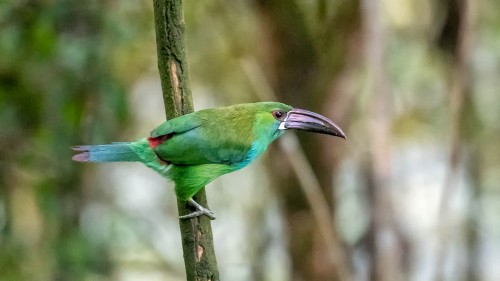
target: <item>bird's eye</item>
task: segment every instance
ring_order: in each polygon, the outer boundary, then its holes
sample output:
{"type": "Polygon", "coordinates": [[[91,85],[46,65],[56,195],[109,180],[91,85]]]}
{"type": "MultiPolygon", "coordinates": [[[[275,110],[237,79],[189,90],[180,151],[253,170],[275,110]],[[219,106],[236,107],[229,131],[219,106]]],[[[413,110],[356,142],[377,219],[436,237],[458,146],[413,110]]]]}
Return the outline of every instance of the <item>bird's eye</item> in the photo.
{"type": "Polygon", "coordinates": [[[280,110],[275,110],[277,111],[273,111],[273,116],[278,120],[283,121],[284,117],[286,116],[285,112],[280,110]]]}

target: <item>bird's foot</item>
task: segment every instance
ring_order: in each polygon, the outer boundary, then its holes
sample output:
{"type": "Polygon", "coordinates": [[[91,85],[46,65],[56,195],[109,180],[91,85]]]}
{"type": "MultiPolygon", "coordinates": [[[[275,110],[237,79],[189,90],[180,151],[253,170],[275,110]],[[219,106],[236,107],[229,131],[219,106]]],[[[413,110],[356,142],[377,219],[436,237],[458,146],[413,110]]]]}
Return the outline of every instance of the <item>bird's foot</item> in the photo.
{"type": "Polygon", "coordinates": [[[211,219],[212,220],[216,219],[215,218],[214,214],[211,210],[207,209],[205,210],[201,210],[195,211],[187,215],[179,216],[179,219],[188,219],[205,215],[211,219]]]}
{"type": "Polygon", "coordinates": [[[185,215],[179,217],[179,219],[188,219],[200,216],[205,215],[211,219],[211,220],[215,220],[216,218],[214,212],[209,209],[202,206],[195,201],[192,198],[188,200],[189,203],[197,209],[197,211],[195,211],[189,214],[185,215]]]}

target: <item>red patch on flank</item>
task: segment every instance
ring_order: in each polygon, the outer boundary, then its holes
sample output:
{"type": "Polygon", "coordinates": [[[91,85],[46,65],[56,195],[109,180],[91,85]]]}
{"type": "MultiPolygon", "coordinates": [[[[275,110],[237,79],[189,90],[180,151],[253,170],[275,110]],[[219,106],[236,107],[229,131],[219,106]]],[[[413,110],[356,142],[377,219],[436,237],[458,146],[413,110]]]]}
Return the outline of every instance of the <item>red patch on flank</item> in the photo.
{"type": "Polygon", "coordinates": [[[174,135],[172,134],[166,134],[168,135],[163,135],[155,138],[149,137],[148,136],[148,141],[150,145],[151,148],[153,149],[157,146],[161,144],[172,137],[174,135]]]}

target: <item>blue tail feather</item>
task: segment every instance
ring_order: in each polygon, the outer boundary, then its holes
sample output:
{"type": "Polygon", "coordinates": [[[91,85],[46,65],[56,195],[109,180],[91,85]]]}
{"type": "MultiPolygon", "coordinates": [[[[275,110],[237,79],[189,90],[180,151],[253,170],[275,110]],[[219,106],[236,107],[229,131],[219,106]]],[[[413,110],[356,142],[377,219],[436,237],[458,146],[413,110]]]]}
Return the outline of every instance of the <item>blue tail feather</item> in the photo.
{"type": "Polygon", "coordinates": [[[127,142],[122,142],[118,143],[115,143],[103,145],[90,145],[76,146],[71,149],[82,152],[74,156],[71,158],[75,161],[84,162],[109,162],[132,161],[141,161],[140,157],[134,152],[130,146],[131,143],[127,142]]]}

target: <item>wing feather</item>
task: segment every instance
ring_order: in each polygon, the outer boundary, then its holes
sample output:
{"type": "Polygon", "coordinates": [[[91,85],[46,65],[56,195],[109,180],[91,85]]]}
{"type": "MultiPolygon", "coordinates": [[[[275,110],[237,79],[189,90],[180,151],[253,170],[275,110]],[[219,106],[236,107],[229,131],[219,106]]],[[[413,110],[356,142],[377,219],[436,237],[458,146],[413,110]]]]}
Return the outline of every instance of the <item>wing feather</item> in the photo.
{"type": "Polygon", "coordinates": [[[164,142],[154,147],[154,151],[160,158],[173,164],[182,165],[217,164],[227,164],[229,165],[238,164],[245,161],[252,145],[251,138],[252,131],[251,122],[240,122],[237,120],[233,120],[224,112],[217,112],[213,109],[200,111],[179,117],[190,116],[180,120],[174,119],[157,127],[151,134],[152,137],[168,134],[173,135],[164,142]]]}

